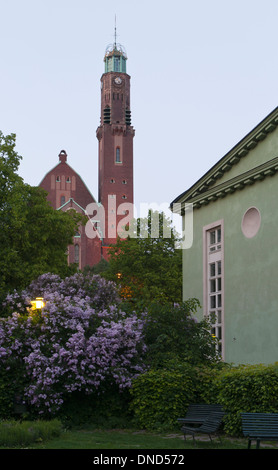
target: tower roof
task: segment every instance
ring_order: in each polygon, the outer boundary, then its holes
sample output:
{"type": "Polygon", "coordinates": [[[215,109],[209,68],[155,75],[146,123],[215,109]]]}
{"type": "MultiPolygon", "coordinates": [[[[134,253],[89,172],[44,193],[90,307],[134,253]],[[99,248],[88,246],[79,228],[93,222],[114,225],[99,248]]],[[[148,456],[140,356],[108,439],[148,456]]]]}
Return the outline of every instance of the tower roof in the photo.
{"type": "Polygon", "coordinates": [[[106,49],[104,58],[105,66],[105,73],[110,72],[121,72],[126,73],[126,67],[127,55],[125,49],[121,44],[117,43],[116,20],[115,23],[115,39],[113,44],[108,45],[106,49]]]}

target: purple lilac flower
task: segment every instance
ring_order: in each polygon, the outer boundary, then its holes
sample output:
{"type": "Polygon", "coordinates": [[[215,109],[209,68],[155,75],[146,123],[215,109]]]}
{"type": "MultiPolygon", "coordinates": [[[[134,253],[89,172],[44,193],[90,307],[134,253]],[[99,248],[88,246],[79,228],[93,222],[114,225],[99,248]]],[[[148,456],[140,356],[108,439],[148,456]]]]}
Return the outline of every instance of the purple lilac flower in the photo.
{"type": "Polygon", "coordinates": [[[107,381],[118,385],[119,389],[130,387],[133,379],[145,370],[141,354],[145,349],[143,334],[144,319],[128,315],[120,309],[120,303],[114,283],[108,282],[98,276],[77,274],[64,280],[55,275],[45,274],[20,293],[15,292],[7,297],[6,304],[13,312],[10,317],[0,320],[0,364],[9,367],[14,364],[15,368],[19,361],[24,365],[29,384],[25,389],[25,401],[37,408],[40,414],[56,412],[61,406],[66,395],[78,391],[89,393],[101,390],[102,384],[107,381]],[[34,295],[45,297],[46,305],[38,316],[27,316],[22,317],[22,306],[20,312],[16,312],[16,305],[26,306],[34,295]]]}

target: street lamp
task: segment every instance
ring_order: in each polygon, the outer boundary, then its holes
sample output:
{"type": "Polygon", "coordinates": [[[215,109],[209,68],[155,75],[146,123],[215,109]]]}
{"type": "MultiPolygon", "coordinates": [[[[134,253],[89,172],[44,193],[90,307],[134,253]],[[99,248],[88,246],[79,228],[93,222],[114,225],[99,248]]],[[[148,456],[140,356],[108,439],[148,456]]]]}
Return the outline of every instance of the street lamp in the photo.
{"type": "Polygon", "coordinates": [[[31,301],[31,310],[34,310],[41,309],[45,306],[45,302],[43,298],[41,297],[37,297],[36,299],[31,301]]]}

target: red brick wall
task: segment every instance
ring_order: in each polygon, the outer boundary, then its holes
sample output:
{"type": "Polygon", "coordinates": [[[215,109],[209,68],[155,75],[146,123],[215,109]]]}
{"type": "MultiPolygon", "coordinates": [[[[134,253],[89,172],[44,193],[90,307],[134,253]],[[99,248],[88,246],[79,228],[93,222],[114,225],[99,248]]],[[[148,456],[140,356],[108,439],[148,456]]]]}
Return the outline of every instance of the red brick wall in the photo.
{"type": "MultiPolygon", "coordinates": [[[[59,156],[60,160],[57,166],[52,169],[43,179],[40,186],[47,191],[48,195],[47,197],[54,209],[60,208],[62,204],[61,197],[64,196],[66,205],[61,209],[65,211],[72,207],[78,212],[83,212],[82,209],[86,209],[87,205],[96,201],[80,177],[66,162],[66,154],[61,152],[59,156]]],[[[73,244],[69,246],[68,257],[69,263],[75,263],[75,245],[79,245],[79,266],[81,270],[87,265],[93,265],[98,263],[101,259],[101,240],[98,238],[91,239],[86,236],[85,227],[80,227],[80,237],[74,237],[73,244]]]]}

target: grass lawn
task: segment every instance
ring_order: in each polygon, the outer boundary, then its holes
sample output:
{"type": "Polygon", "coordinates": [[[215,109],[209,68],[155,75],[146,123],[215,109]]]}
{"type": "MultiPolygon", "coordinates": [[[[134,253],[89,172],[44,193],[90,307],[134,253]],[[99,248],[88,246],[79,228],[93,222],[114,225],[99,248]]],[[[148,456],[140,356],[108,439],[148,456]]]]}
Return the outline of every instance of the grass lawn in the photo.
{"type": "Polygon", "coordinates": [[[182,434],[158,434],[146,432],[130,430],[89,430],[73,430],[64,432],[58,437],[44,442],[31,444],[28,449],[119,449],[131,449],[135,450],[148,449],[181,449],[179,450],[192,449],[246,449],[247,445],[246,440],[239,440],[225,438],[221,438],[221,443],[218,437],[214,437],[212,442],[203,440],[196,439],[196,443],[190,438],[186,441],[184,441],[182,434]]]}

